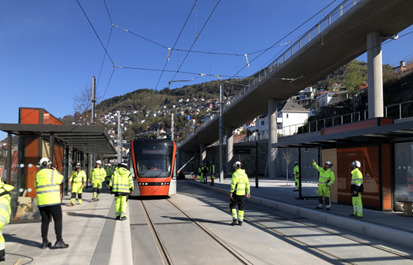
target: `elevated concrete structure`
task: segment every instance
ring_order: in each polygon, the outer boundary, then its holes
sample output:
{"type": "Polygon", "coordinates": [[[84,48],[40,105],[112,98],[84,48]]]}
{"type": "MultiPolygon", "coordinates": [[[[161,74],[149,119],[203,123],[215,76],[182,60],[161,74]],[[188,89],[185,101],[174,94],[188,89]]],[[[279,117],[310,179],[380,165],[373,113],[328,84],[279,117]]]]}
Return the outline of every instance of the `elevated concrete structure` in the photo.
{"type": "MultiPolygon", "coordinates": [[[[261,114],[267,111],[269,97],[278,100],[285,100],[305,87],[314,83],[367,51],[367,35],[372,32],[379,32],[380,41],[390,38],[409,26],[413,23],[413,17],[410,12],[413,8],[413,1],[409,0],[363,0],[361,1],[345,1],[348,5],[354,3],[354,6],[340,6],[338,18],[323,30],[315,37],[308,36],[309,42],[302,46],[295,43],[288,51],[292,53],[285,57],[282,63],[275,63],[259,72],[260,80],[235,101],[224,109],[223,119],[225,127],[237,128],[261,114]],[[345,8],[347,12],[342,12],[345,8]],[[295,47],[300,50],[295,51],[295,47]]],[[[192,151],[199,148],[200,144],[208,145],[218,140],[218,116],[204,125],[186,139],[178,144],[178,148],[182,151],[192,151]]]]}

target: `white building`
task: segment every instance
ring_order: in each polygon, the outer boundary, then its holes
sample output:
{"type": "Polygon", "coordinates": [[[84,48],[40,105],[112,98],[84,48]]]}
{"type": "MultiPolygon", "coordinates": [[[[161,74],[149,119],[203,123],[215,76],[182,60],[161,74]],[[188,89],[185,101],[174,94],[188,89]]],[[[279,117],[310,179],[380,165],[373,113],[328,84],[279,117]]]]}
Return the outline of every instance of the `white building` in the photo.
{"type": "MultiPolygon", "coordinates": [[[[296,134],[298,132],[298,128],[302,126],[307,122],[309,115],[310,111],[306,109],[300,105],[296,103],[291,100],[288,100],[279,106],[277,113],[277,134],[285,136],[296,134]]],[[[249,129],[252,134],[250,137],[250,140],[256,139],[259,133],[259,139],[268,138],[268,115],[264,114],[254,120],[256,126],[251,126],[249,129]]]]}

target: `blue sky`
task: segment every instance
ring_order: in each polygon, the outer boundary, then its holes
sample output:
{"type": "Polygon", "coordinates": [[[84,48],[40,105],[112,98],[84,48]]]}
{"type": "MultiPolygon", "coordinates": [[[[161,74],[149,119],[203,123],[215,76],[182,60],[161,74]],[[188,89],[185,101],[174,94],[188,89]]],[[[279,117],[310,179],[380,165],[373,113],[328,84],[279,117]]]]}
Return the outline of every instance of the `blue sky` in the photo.
{"type": "MultiPolygon", "coordinates": [[[[218,79],[213,75],[220,75],[225,78],[236,75],[246,77],[265,67],[286,45],[277,45],[261,56],[256,58],[260,50],[270,47],[315,14],[315,17],[284,40],[280,44],[293,40],[310,28],[342,1],[322,0],[225,0],[199,0],[188,18],[195,0],[39,0],[1,0],[0,5],[0,88],[1,94],[0,123],[18,123],[18,107],[42,107],[58,118],[74,113],[73,98],[91,85],[92,76],[97,76],[97,93],[102,100],[143,88],[162,89],[166,87],[175,88],[218,79]],[[162,75],[161,71],[167,61],[168,49],[173,47],[182,29],[182,33],[179,39],[173,51],[162,75]],[[246,67],[245,53],[251,62],[250,67],[246,67]],[[101,41],[106,47],[111,60],[106,55],[101,41]],[[175,74],[177,69],[191,74],[175,74]],[[83,12],[82,8],[93,26],[93,30],[83,12]],[[186,53],[191,47],[194,52],[186,53]]],[[[395,66],[402,60],[413,59],[413,33],[383,46],[383,63],[395,66]]],[[[398,35],[413,31],[412,26],[398,35]]],[[[1,132],[0,139],[6,135],[1,132]]],[[[365,55],[359,58],[365,61],[365,55]]]]}

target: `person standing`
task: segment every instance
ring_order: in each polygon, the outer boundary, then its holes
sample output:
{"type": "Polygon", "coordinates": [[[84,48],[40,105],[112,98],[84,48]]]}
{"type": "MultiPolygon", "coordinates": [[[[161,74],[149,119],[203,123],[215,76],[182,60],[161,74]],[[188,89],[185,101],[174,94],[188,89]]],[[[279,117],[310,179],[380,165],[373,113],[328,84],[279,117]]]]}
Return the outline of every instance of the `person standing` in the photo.
{"type": "Polygon", "coordinates": [[[359,218],[363,218],[363,207],[361,194],[364,190],[363,183],[363,176],[360,170],[358,169],[361,167],[361,163],[356,160],[352,162],[351,166],[350,166],[352,171],[351,172],[352,177],[351,180],[351,188],[350,186],[351,194],[352,198],[353,212],[350,216],[359,218]]]}
{"type": "Polygon", "coordinates": [[[202,165],[200,165],[198,169],[199,178],[199,182],[202,183],[203,181],[203,174],[202,165]]]}
{"type": "Polygon", "coordinates": [[[109,162],[106,166],[106,175],[105,180],[108,187],[109,183],[112,173],[111,169],[111,165],[109,162]]]}
{"type": "Polygon", "coordinates": [[[313,158],[312,163],[316,170],[317,169],[319,173],[318,188],[318,199],[319,205],[315,208],[318,209],[323,209],[325,204],[325,206],[327,211],[329,211],[331,207],[330,194],[330,188],[332,184],[333,184],[335,180],[335,176],[333,170],[332,172],[331,168],[333,165],[330,161],[326,161],[323,168],[318,166],[314,160],[313,158]],[[323,199],[324,196],[324,201],[323,199]]]}
{"type": "Polygon", "coordinates": [[[215,164],[214,166],[213,161],[210,161],[210,169],[209,169],[211,177],[211,186],[214,186],[214,182],[215,168],[215,164]]]}
{"type": "Polygon", "coordinates": [[[203,181],[204,184],[207,184],[207,174],[208,176],[209,169],[207,165],[208,164],[204,164],[203,168],[202,166],[203,181]]]}
{"type": "Polygon", "coordinates": [[[232,221],[231,225],[233,226],[238,223],[238,225],[242,225],[244,217],[244,204],[245,194],[247,194],[247,198],[250,198],[250,187],[248,177],[244,169],[241,169],[241,162],[237,161],[233,164],[234,168],[234,172],[232,175],[231,185],[230,192],[230,209],[232,217],[232,221]],[[238,216],[237,214],[236,207],[238,204],[238,216]]]}
{"type": "Polygon", "coordinates": [[[127,204],[127,200],[130,193],[131,195],[134,189],[134,185],[132,177],[130,172],[127,168],[127,164],[124,162],[122,162],[117,169],[115,169],[112,175],[109,185],[110,192],[115,195],[115,202],[116,220],[126,220],[127,204]]]}
{"type": "Polygon", "coordinates": [[[298,162],[294,162],[293,174],[295,179],[295,190],[293,191],[299,191],[299,169],[298,162]]]}
{"type": "Polygon", "coordinates": [[[55,224],[56,242],[53,248],[66,248],[70,246],[64,242],[62,238],[62,215],[61,200],[60,187],[64,180],[64,177],[56,170],[50,169],[49,160],[48,158],[42,158],[39,162],[40,170],[36,173],[34,185],[36,189],[36,195],[37,203],[40,213],[42,222],[41,227],[42,243],[41,248],[44,249],[51,246],[51,244],[48,240],[48,233],[49,225],[52,216],[55,224]]]}
{"type": "Polygon", "coordinates": [[[81,164],[77,162],[76,167],[74,172],[72,172],[68,185],[72,188],[72,193],[70,203],[73,207],[76,203],[76,195],[77,193],[78,200],[78,204],[81,205],[82,203],[82,198],[83,188],[85,187],[86,183],[86,175],[85,171],[81,169],[81,164]]]}
{"type": "Polygon", "coordinates": [[[106,174],[105,168],[101,167],[101,161],[97,159],[95,168],[93,168],[91,174],[93,189],[93,194],[92,201],[98,201],[100,198],[100,194],[102,187],[102,182],[105,180],[106,174]]]}
{"type": "Polygon", "coordinates": [[[0,179],[0,261],[5,261],[5,240],[3,236],[3,231],[4,227],[10,222],[11,207],[10,209],[11,192],[14,188],[13,186],[3,183],[0,179]]]}

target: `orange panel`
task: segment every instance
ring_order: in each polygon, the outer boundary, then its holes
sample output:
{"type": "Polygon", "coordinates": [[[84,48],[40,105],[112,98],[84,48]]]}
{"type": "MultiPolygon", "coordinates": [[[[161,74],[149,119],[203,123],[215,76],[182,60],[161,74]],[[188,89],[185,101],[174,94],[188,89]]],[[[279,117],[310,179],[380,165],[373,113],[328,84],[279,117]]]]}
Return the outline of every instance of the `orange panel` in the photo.
{"type": "Polygon", "coordinates": [[[167,196],[169,192],[169,185],[166,185],[162,186],[139,186],[140,196],[167,196]]]}
{"type": "Polygon", "coordinates": [[[20,108],[20,117],[19,124],[39,124],[40,122],[40,120],[39,109],[27,108],[20,108]]]}
{"type": "Polygon", "coordinates": [[[350,187],[351,181],[351,170],[350,166],[352,161],[357,160],[361,161],[361,167],[360,169],[363,175],[364,192],[362,193],[363,205],[373,208],[380,209],[380,191],[379,168],[379,157],[378,146],[365,146],[367,147],[347,148],[337,149],[337,158],[339,162],[337,170],[338,196],[338,201],[341,202],[351,203],[350,187]]]}
{"type": "Polygon", "coordinates": [[[390,166],[391,157],[390,159],[391,148],[390,144],[382,144],[382,163],[381,161],[382,169],[382,173],[383,177],[382,177],[383,199],[383,206],[382,210],[392,210],[392,199],[391,178],[391,164],[390,166]]]}
{"type": "Polygon", "coordinates": [[[376,118],[378,119],[371,119],[353,123],[334,127],[325,129],[322,130],[322,135],[329,135],[331,134],[344,132],[358,130],[372,127],[376,127],[382,125],[394,124],[392,119],[376,118]]]}
{"type": "Polygon", "coordinates": [[[39,144],[38,139],[33,137],[34,138],[27,138],[25,142],[25,168],[27,169],[25,172],[25,181],[26,181],[25,185],[26,189],[32,188],[32,192],[28,192],[28,196],[33,198],[37,195],[36,194],[34,186],[35,176],[38,171],[38,169],[36,166],[38,162],[39,158],[38,157],[38,146],[39,144]],[[30,164],[34,165],[32,167],[28,167],[29,163],[30,164]]]}
{"type": "Polygon", "coordinates": [[[44,109],[43,116],[43,124],[61,125],[62,125],[62,122],[61,122],[56,118],[48,112],[45,110],[44,109]]]}

